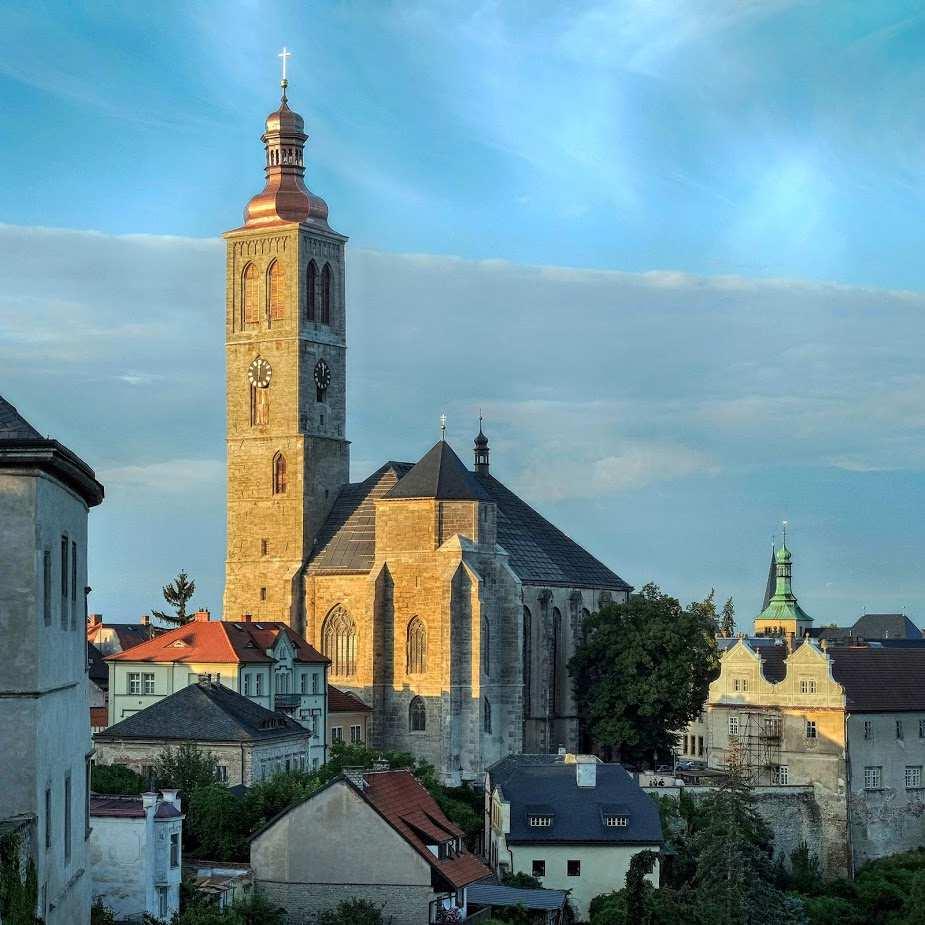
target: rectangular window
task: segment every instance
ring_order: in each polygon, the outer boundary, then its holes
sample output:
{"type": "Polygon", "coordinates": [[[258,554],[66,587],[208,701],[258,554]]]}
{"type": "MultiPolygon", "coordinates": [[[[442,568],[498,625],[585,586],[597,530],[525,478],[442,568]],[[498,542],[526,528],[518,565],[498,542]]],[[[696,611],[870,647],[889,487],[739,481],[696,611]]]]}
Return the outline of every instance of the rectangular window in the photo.
{"type": "Polygon", "coordinates": [[[605,826],[613,828],[619,827],[621,828],[628,827],[629,821],[629,817],[625,815],[616,815],[610,814],[604,816],[605,822],[605,826]]]}
{"type": "Polygon", "coordinates": [[[180,838],[179,833],[172,833],[170,836],[170,866],[173,870],[180,866],[180,838]]]}
{"type": "Polygon", "coordinates": [[[873,740],[873,722],[868,720],[864,722],[864,740],[873,740]]]}
{"type": "Polygon", "coordinates": [[[361,735],[361,725],[351,725],[350,730],[350,740],[352,744],[356,744],[362,742],[361,735]]]}
{"type": "Polygon", "coordinates": [[[682,739],[682,754],[687,755],[688,753],[688,737],[686,734],[681,737],[682,739]]]}
{"type": "Polygon", "coordinates": [[[532,827],[551,827],[553,820],[553,816],[544,814],[542,815],[529,815],[529,825],[532,827]]]}
{"type": "Polygon", "coordinates": [[[734,690],[737,692],[747,692],[749,688],[747,678],[734,678],[734,690]]]}
{"type": "Polygon", "coordinates": [[[256,696],[261,696],[263,692],[263,676],[257,673],[255,682],[256,688],[256,696]]]}
{"type": "Polygon", "coordinates": [[[925,719],[919,719],[918,727],[919,729],[919,738],[925,738],[925,719]]]}
{"type": "Polygon", "coordinates": [[[728,733],[731,738],[739,735],[739,717],[736,715],[730,715],[728,719],[728,733]]]}
{"type": "Polygon", "coordinates": [[[227,783],[228,777],[228,769],[226,765],[216,765],[216,778],[219,782],[223,783],[227,783]]]}
{"type": "Polygon", "coordinates": [[[69,771],[65,774],[64,787],[64,856],[66,864],[70,862],[71,856],[71,837],[72,833],[71,816],[72,809],[71,776],[69,771]]]}
{"type": "Polygon", "coordinates": [[[334,726],[331,730],[331,742],[343,742],[343,727],[338,726],[334,726]]]}
{"type": "Polygon", "coordinates": [[[531,872],[533,877],[545,877],[546,867],[544,860],[533,859],[531,872]]]}
{"type": "Polygon", "coordinates": [[[311,679],[312,691],[311,691],[313,695],[317,695],[319,692],[319,675],[316,673],[312,673],[311,679]]]}
{"type": "Polygon", "coordinates": [[[45,848],[50,850],[52,842],[52,789],[47,787],[45,791],[45,848]]]}
{"type": "Polygon", "coordinates": [[[704,736],[698,736],[698,757],[703,757],[704,753],[704,736]]]}
{"type": "Polygon", "coordinates": [[[154,695],[155,691],[155,677],[154,673],[142,673],[143,693],[146,695],[154,695]]]}
{"type": "Polygon", "coordinates": [[[251,696],[251,675],[245,674],[243,679],[244,689],[244,696],[251,696]]]}
{"type": "Polygon", "coordinates": [[[259,592],[261,601],[266,601],[267,597],[267,591],[266,587],[261,587],[259,592]]]}
{"type": "Polygon", "coordinates": [[[805,720],[805,737],[808,739],[813,739],[817,738],[817,732],[816,721],[810,720],[805,720]]]}
{"type": "Polygon", "coordinates": [[[61,536],[60,560],[61,600],[61,611],[60,615],[62,628],[66,629],[68,624],[68,605],[67,607],[69,563],[68,557],[69,541],[67,536],[61,536]]]}
{"type": "Polygon", "coordinates": [[[47,627],[52,623],[52,555],[50,550],[46,549],[43,553],[43,606],[44,622],[47,627]]]}
{"type": "Polygon", "coordinates": [[[865,767],[864,772],[864,790],[877,790],[881,788],[882,772],[882,768],[878,766],[876,767],[865,767]]]}
{"type": "Polygon", "coordinates": [[[261,555],[265,557],[268,553],[268,539],[261,539],[261,555]]]}
{"type": "Polygon", "coordinates": [[[72,542],[71,547],[71,585],[70,589],[71,601],[71,630],[76,629],[77,597],[77,583],[78,563],[77,546],[76,542],[72,542]]]}
{"type": "Polygon", "coordinates": [[[581,873],[581,861],[578,859],[569,859],[567,862],[567,876],[572,877],[580,877],[581,873]]]}
{"type": "Polygon", "coordinates": [[[780,786],[785,786],[789,784],[789,766],[779,766],[772,769],[772,784],[780,786]]]}
{"type": "Polygon", "coordinates": [[[129,672],[127,676],[127,691],[130,695],[134,694],[136,695],[141,693],[141,675],[137,672],[129,672]]]}
{"type": "Polygon", "coordinates": [[[810,679],[804,678],[800,680],[800,692],[805,694],[808,693],[812,694],[816,692],[816,683],[815,679],[810,679]]]}
{"type": "Polygon", "coordinates": [[[904,738],[903,720],[896,720],[896,740],[903,740],[904,738]]]}
{"type": "Polygon", "coordinates": [[[905,771],[905,787],[908,789],[921,788],[922,784],[922,766],[906,766],[905,771]]]}
{"type": "Polygon", "coordinates": [[[304,671],[300,675],[300,693],[305,695],[308,691],[308,676],[304,671]]]}
{"type": "Polygon", "coordinates": [[[158,906],[158,914],[161,919],[166,919],[168,912],[168,889],[164,886],[157,886],[158,906]]]}

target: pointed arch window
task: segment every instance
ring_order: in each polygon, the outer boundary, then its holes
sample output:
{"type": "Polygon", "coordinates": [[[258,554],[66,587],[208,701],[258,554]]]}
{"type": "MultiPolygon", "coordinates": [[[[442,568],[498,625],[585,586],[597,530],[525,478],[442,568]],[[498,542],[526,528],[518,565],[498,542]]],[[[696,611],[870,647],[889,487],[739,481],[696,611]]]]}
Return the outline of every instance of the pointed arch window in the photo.
{"type": "Polygon", "coordinates": [[[491,646],[490,629],[489,622],[487,616],[483,617],[482,632],[483,671],[486,677],[490,676],[491,646]]]}
{"type": "Polygon", "coordinates": [[[406,664],[407,674],[423,674],[426,670],[426,627],[419,617],[414,617],[409,623],[407,629],[406,664]]]}
{"type": "Polygon", "coordinates": [[[242,312],[244,324],[257,324],[259,320],[258,313],[258,272],[256,267],[252,262],[245,267],[242,277],[242,312]]]}
{"type": "Polygon", "coordinates": [[[287,482],[286,461],[284,456],[281,452],[277,452],[273,458],[272,479],[273,494],[282,494],[286,492],[287,488],[287,482]]]}
{"type": "Polygon", "coordinates": [[[283,320],[285,316],[285,308],[283,294],[284,285],[283,276],[283,270],[279,260],[274,260],[267,272],[267,315],[270,322],[283,320]]]}
{"type": "Polygon", "coordinates": [[[331,324],[332,275],[330,264],[326,263],[322,272],[322,289],[321,322],[328,325],[331,324]]]}
{"type": "Polygon", "coordinates": [[[492,731],[492,711],[489,699],[486,696],[483,700],[483,731],[490,734],[492,731]]]}
{"type": "Polygon", "coordinates": [[[524,692],[523,701],[524,718],[528,720],[532,711],[532,698],[531,694],[532,684],[532,617],[529,608],[524,605],[523,612],[523,633],[522,656],[524,692]]]}
{"type": "Polygon", "coordinates": [[[318,320],[317,289],[317,277],[318,273],[315,261],[311,260],[308,265],[306,276],[306,309],[307,319],[313,322],[318,320]]]}
{"type": "Polygon", "coordinates": [[[322,652],[331,662],[331,671],[333,675],[344,677],[353,676],[356,672],[357,633],[355,623],[347,611],[340,605],[336,605],[328,614],[322,627],[322,652]]]}
{"type": "Polygon", "coordinates": [[[551,703],[554,714],[558,715],[561,711],[560,695],[561,679],[560,663],[562,651],[562,617],[559,609],[554,607],[553,614],[552,639],[552,650],[551,654],[552,668],[550,675],[551,688],[551,703]]]}
{"type": "Polygon", "coordinates": [[[409,728],[411,732],[422,732],[426,730],[426,705],[421,697],[415,696],[412,700],[409,706],[409,728]]]}

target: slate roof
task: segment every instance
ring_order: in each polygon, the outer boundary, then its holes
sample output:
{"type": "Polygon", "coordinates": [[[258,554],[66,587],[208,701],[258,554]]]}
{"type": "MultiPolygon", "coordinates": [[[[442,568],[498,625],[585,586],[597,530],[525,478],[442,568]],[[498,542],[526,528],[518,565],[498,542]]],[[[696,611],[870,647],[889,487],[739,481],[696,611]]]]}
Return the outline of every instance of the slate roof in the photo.
{"type": "Polygon", "coordinates": [[[519,905],[528,910],[560,910],[564,908],[567,900],[567,892],[563,890],[543,889],[527,889],[510,887],[499,883],[492,878],[468,885],[466,894],[468,903],[475,906],[510,907],[515,908],[519,905]]]}
{"type": "Polygon", "coordinates": [[[510,803],[510,832],[507,838],[508,844],[662,844],[662,830],[657,806],[620,764],[596,763],[596,786],[578,788],[576,780],[576,764],[566,764],[559,755],[510,755],[489,768],[491,786],[500,788],[503,798],[510,803]],[[553,811],[553,822],[549,827],[531,827],[528,822],[529,810],[548,805],[553,811]],[[603,820],[604,813],[628,815],[630,824],[625,827],[606,827],[603,820]]]}
{"type": "Polygon", "coordinates": [[[308,737],[309,731],[293,719],[280,713],[268,710],[223,685],[211,681],[190,685],[160,700],[96,734],[93,739],[100,741],[136,739],[145,741],[222,742],[256,742],[293,736],[308,737]]]}
{"type": "Polygon", "coordinates": [[[43,440],[42,435],[20,415],[16,408],[0,395],[0,441],[43,440]]]}
{"type": "MultiPolygon", "coordinates": [[[[510,566],[526,585],[595,588],[630,592],[633,587],[553,525],[490,474],[464,472],[481,487],[482,498],[497,503],[498,544],[510,554],[510,566]]],[[[375,550],[375,500],[382,498],[397,498],[405,496],[395,494],[399,483],[403,485],[415,467],[409,463],[389,461],[363,482],[345,485],[321,531],[307,568],[308,573],[325,575],[366,573],[372,568],[375,550]]],[[[435,466],[428,464],[431,477],[435,466]]]]}
{"type": "Polygon", "coordinates": [[[884,639],[922,639],[922,633],[908,617],[899,613],[879,613],[877,614],[864,614],[856,621],[851,629],[852,634],[861,638],[869,640],[884,639]]]}
{"type": "Polygon", "coordinates": [[[164,632],[138,645],[107,657],[107,661],[145,662],[267,663],[275,660],[265,653],[274,645],[280,633],[284,633],[295,647],[296,653],[295,660],[307,663],[323,663],[329,661],[285,623],[272,621],[194,621],[164,632]]]}
{"type": "Polygon", "coordinates": [[[845,688],[847,710],[851,712],[925,712],[925,647],[884,647],[874,644],[869,646],[829,647],[828,653],[832,660],[832,677],[845,688]]]}
{"type": "Polygon", "coordinates": [[[413,468],[413,464],[389,461],[361,483],[350,483],[341,490],[331,512],[320,531],[308,567],[308,574],[347,574],[368,572],[373,566],[375,547],[375,501],[383,497],[395,486],[399,479],[413,468]]]}
{"type": "MultiPolygon", "coordinates": [[[[117,818],[145,818],[145,812],[141,796],[119,796],[90,794],[90,816],[117,818]]],[[[173,804],[163,802],[157,808],[154,817],[160,819],[179,818],[182,814],[173,804]]]]}
{"type": "Polygon", "coordinates": [[[457,889],[489,876],[491,871],[466,849],[462,839],[463,832],[446,817],[432,796],[409,771],[405,770],[364,772],[363,779],[365,786],[361,788],[349,782],[363,797],[428,863],[437,875],[457,889]],[[438,844],[458,837],[462,850],[453,857],[439,859],[428,849],[427,844],[438,844]]]}
{"type": "Polygon", "coordinates": [[[494,499],[489,497],[473,473],[469,471],[449,445],[442,439],[430,449],[399,481],[385,496],[386,500],[428,498],[443,500],[474,500],[489,501],[494,499]]]}
{"type": "Polygon", "coordinates": [[[88,642],[87,647],[88,669],[88,675],[91,681],[92,681],[104,690],[108,688],[108,669],[104,661],[103,654],[92,643],[88,642]]]}
{"type": "Polygon", "coordinates": [[[339,713],[372,712],[372,708],[354,694],[329,685],[328,688],[328,714],[339,713]]]}
{"type": "Polygon", "coordinates": [[[105,631],[110,631],[116,636],[120,649],[124,651],[167,631],[165,628],[156,626],[152,624],[134,623],[112,623],[100,622],[95,624],[87,626],[87,639],[92,644],[99,642],[103,644],[101,637],[105,635],[105,631]]]}

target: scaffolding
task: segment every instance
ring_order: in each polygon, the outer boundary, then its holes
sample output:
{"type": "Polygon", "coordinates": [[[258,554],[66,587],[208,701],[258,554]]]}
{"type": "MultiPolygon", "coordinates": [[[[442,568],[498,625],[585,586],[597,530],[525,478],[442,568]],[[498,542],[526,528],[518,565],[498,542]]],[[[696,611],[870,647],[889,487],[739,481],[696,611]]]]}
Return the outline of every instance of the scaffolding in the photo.
{"type": "Polygon", "coordinates": [[[734,762],[742,768],[749,783],[754,786],[777,783],[776,776],[780,767],[782,728],[782,717],[780,712],[775,710],[746,708],[738,711],[738,734],[730,737],[726,758],[727,768],[734,762]]]}

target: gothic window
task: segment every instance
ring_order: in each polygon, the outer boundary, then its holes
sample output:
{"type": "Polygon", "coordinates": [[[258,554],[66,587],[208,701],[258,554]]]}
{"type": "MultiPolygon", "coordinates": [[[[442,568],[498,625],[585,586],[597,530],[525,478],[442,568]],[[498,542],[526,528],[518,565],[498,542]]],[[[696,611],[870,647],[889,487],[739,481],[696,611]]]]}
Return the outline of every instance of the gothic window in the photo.
{"type": "Polygon", "coordinates": [[[330,265],[326,263],[322,272],[322,294],[321,315],[320,319],[322,323],[330,325],[331,319],[332,277],[330,265]]]}
{"type": "Polygon", "coordinates": [[[331,660],[331,670],[334,675],[343,677],[355,675],[356,669],[357,634],[355,623],[347,611],[340,605],[336,605],[328,614],[322,627],[322,653],[331,660]]]}
{"type": "Polygon", "coordinates": [[[409,623],[407,629],[406,664],[407,674],[423,674],[426,670],[426,629],[423,623],[418,617],[414,617],[409,623]]]}
{"type": "Polygon", "coordinates": [[[244,324],[258,324],[258,272],[254,263],[249,263],[244,271],[242,279],[242,310],[244,324]]]}
{"type": "Polygon", "coordinates": [[[561,711],[560,696],[561,679],[560,663],[562,648],[562,622],[561,611],[555,607],[553,611],[551,666],[550,678],[551,688],[551,702],[553,713],[558,715],[561,711]]]}
{"type": "Polygon", "coordinates": [[[492,731],[492,720],[491,705],[489,700],[486,696],[483,700],[483,731],[490,734],[492,731]]]}
{"type": "Polygon", "coordinates": [[[529,718],[531,711],[531,691],[532,673],[531,669],[532,653],[532,643],[531,639],[532,621],[530,609],[525,606],[523,613],[523,643],[522,652],[524,693],[523,697],[524,719],[529,718]]]}
{"type": "Polygon", "coordinates": [[[267,315],[270,322],[282,320],[285,316],[285,310],[283,294],[284,285],[282,265],[276,259],[271,265],[267,273],[267,315]]]}
{"type": "Polygon", "coordinates": [[[311,260],[308,265],[306,276],[306,307],[307,319],[313,322],[317,320],[317,266],[314,260],[311,260]]]}
{"type": "Polygon", "coordinates": [[[490,655],[491,651],[490,628],[489,622],[487,616],[483,618],[482,630],[483,640],[483,670],[486,677],[490,675],[490,655]]]}
{"type": "Polygon", "coordinates": [[[273,458],[272,475],[272,482],[273,494],[281,494],[286,492],[287,486],[286,463],[285,457],[281,453],[277,452],[273,458]]]}
{"type": "Polygon", "coordinates": [[[411,732],[422,732],[426,730],[426,709],[424,701],[421,697],[416,696],[412,700],[409,707],[409,727],[411,732]]]}

